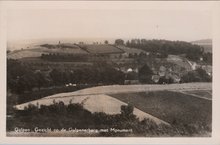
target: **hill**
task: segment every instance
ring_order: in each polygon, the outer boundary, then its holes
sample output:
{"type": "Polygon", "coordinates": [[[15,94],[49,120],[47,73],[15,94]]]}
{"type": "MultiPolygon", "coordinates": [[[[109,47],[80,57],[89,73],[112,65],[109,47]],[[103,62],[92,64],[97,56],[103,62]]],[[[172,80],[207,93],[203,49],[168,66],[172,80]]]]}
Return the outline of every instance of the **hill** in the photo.
{"type": "Polygon", "coordinates": [[[35,57],[41,57],[42,54],[51,54],[49,53],[56,54],[85,54],[89,53],[85,51],[79,47],[77,45],[68,43],[64,43],[64,44],[57,45],[49,44],[36,45],[31,48],[27,49],[15,50],[7,54],[7,58],[14,59],[28,58],[35,57]]]}
{"type": "Polygon", "coordinates": [[[191,43],[204,44],[212,44],[212,39],[203,39],[199,40],[191,41],[191,43]]]}
{"type": "Polygon", "coordinates": [[[203,39],[199,40],[193,41],[190,43],[198,45],[203,47],[205,52],[209,52],[212,53],[212,39],[203,39]]]}
{"type": "Polygon", "coordinates": [[[188,84],[162,85],[125,85],[103,86],[90,88],[77,91],[69,93],[63,93],[57,94],[15,106],[19,110],[23,110],[31,104],[40,107],[38,106],[44,105],[49,106],[57,102],[62,102],[66,105],[70,104],[70,102],[74,104],[80,104],[87,110],[92,113],[102,112],[107,114],[114,115],[121,113],[121,106],[130,104],[130,105],[134,106],[133,114],[137,116],[141,120],[148,119],[156,123],[157,125],[164,124],[182,132],[181,134],[186,134],[188,133],[194,136],[199,136],[203,135],[208,136],[211,129],[211,116],[212,112],[211,101],[211,93],[210,95],[211,87],[211,83],[190,83],[188,84]]]}

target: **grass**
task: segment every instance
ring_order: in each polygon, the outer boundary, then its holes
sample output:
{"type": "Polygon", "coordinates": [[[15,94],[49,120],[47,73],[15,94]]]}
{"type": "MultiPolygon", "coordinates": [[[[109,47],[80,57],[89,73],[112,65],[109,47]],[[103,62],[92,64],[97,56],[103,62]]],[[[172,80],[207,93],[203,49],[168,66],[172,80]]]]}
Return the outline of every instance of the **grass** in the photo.
{"type": "Polygon", "coordinates": [[[212,94],[211,96],[212,92],[213,91],[201,90],[197,90],[195,91],[184,91],[184,93],[186,93],[190,95],[190,94],[195,95],[196,95],[206,98],[212,98],[212,94]]]}
{"type": "Polygon", "coordinates": [[[212,113],[212,102],[208,100],[197,98],[190,95],[188,95],[176,92],[164,91],[157,91],[155,92],[151,92],[129,93],[117,94],[111,95],[111,96],[120,100],[124,102],[129,103],[133,105],[137,108],[143,111],[161,119],[173,125],[190,126],[199,130],[202,131],[202,130],[211,131],[212,113]]]}
{"type": "Polygon", "coordinates": [[[100,54],[115,53],[122,53],[123,51],[114,46],[110,45],[106,45],[101,44],[97,45],[84,45],[80,47],[84,47],[84,49],[86,49],[89,53],[100,54]]]}

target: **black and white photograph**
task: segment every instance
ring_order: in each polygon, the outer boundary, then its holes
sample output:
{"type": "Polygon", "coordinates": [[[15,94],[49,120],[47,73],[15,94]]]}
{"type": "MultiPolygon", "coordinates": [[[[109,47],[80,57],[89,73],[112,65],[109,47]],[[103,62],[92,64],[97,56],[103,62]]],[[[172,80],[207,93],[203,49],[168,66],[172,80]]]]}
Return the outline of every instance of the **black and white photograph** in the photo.
{"type": "Polygon", "coordinates": [[[182,138],[189,137],[212,138],[213,128],[213,20],[212,3],[204,4],[200,2],[178,2],[116,1],[89,1],[72,1],[63,4],[59,2],[48,2],[47,7],[32,3],[26,6],[21,5],[10,7],[6,10],[4,18],[7,23],[6,32],[6,50],[1,52],[5,54],[6,70],[6,98],[4,103],[6,107],[5,124],[6,137],[57,137],[61,138],[70,137],[109,137],[150,138],[154,137],[161,138],[182,138]],[[49,4],[56,5],[53,7],[49,4]]]}

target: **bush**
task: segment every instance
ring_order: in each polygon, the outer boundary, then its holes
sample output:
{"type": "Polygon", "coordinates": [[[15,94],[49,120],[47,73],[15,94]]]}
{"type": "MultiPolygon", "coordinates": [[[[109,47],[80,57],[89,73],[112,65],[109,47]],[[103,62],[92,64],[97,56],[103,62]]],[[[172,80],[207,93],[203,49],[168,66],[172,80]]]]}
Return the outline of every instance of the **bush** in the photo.
{"type": "Polygon", "coordinates": [[[186,74],[182,76],[181,81],[182,82],[186,82],[184,83],[191,82],[211,82],[212,80],[212,79],[206,72],[206,71],[201,68],[196,69],[195,71],[191,71],[186,74]]]}
{"type": "Polygon", "coordinates": [[[154,83],[152,81],[152,77],[153,73],[149,66],[147,65],[145,65],[139,69],[139,74],[138,72],[139,80],[141,83],[154,83]]]}

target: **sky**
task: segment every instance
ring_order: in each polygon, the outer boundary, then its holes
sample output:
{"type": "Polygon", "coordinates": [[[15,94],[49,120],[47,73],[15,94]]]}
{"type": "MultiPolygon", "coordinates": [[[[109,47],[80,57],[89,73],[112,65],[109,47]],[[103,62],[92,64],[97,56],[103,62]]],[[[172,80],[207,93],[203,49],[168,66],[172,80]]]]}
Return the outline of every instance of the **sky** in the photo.
{"type": "Polygon", "coordinates": [[[157,39],[192,41],[201,39],[212,38],[212,26],[211,11],[199,9],[187,9],[183,8],[179,9],[169,9],[137,8],[127,8],[123,5],[122,9],[116,8],[118,9],[110,8],[103,9],[95,8],[91,9],[87,8],[79,9],[70,8],[54,9],[13,9],[8,11],[7,16],[7,37],[8,41],[32,39],[60,39],[64,38],[73,39],[115,39],[119,38],[126,39],[136,38],[157,39]]]}

